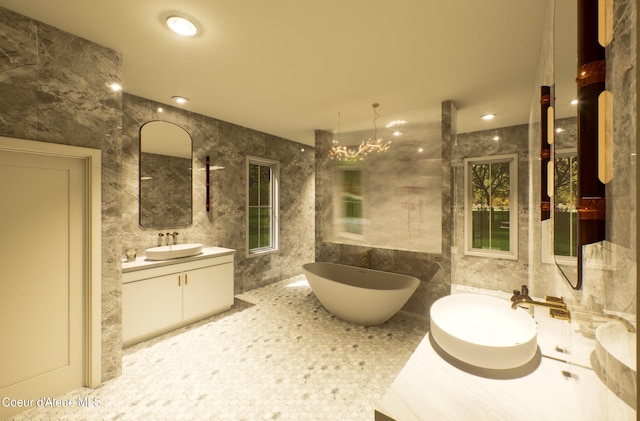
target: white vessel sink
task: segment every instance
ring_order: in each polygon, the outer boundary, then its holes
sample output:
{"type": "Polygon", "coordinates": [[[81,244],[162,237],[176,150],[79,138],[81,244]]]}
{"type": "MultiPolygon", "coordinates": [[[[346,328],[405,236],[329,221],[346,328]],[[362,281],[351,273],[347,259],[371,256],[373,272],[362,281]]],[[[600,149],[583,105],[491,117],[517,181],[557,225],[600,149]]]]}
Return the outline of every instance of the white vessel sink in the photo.
{"type": "Polygon", "coordinates": [[[595,333],[596,339],[596,344],[602,347],[608,358],[614,358],[617,362],[636,372],[636,354],[637,334],[629,331],[621,323],[611,322],[602,325],[597,328],[595,333]]]}
{"type": "Polygon", "coordinates": [[[509,301],[486,295],[466,294],[455,294],[441,298],[432,305],[430,312],[430,324],[432,337],[442,350],[459,361],[478,367],[492,369],[509,369],[522,366],[527,363],[537,354],[537,327],[534,319],[522,309],[512,309],[509,301]]]}
{"type": "Polygon", "coordinates": [[[624,325],[617,322],[611,322],[602,325],[597,328],[595,333],[596,339],[595,351],[592,355],[592,365],[599,378],[619,397],[635,410],[637,406],[637,333],[629,331],[624,325]]]}
{"type": "Polygon", "coordinates": [[[171,245],[148,248],[145,252],[147,260],[165,260],[193,256],[202,253],[203,245],[201,244],[179,244],[175,245],[171,245]]]}

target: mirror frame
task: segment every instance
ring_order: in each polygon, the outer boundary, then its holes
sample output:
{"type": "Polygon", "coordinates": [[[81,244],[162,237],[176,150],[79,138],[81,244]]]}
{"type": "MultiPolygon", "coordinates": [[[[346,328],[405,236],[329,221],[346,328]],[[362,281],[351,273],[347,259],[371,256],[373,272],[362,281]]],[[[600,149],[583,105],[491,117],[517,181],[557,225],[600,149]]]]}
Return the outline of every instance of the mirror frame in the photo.
{"type": "MultiPolygon", "coordinates": [[[[152,120],[144,123],[139,129],[138,180],[138,208],[139,216],[138,220],[140,227],[147,229],[163,229],[184,228],[190,226],[193,222],[193,140],[189,132],[179,125],[168,121],[160,120],[152,120]],[[188,220],[180,221],[155,224],[143,224],[143,196],[142,192],[143,172],[142,164],[143,144],[143,131],[145,127],[152,123],[157,123],[170,124],[183,131],[188,138],[189,142],[189,201],[188,220]]],[[[179,206],[183,206],[183,202],[173,204],[174,207],[179,206]]]]}
{"type": "MultiPolygon", "coordinates": [[[[606,15],[597,2],[578,0],[577,5],[577,76],[576,80],[577,92],[577,172],[578,184],[577,188],[576,267],[575,281],[571,280],[556,259],[556,264],[573,290],[581,290],[583,281],[583,246],[603,241],[606,237],[606,194],[605,183],[609,181],[607,176],[603,179],[603,162],[606,127],[608,115],[603,104],[611,94],[606,91],[605,81],[606,59],[605,48],[609,41],[600,39],[598,28],[604,25],[606,15]]],[[[554,171],[556,163],[555,143],[552,139],[553,133],[549,128],[553,121],[547,121],[541,128],[544,141],[545,131],[549,133],[549,143],[552,144],[551,155],[554,171]]],[[[546,186],[541,184],[541,196],[543,200],[546,186]]],[[[553,107],[554,94],[549,99],[553,107]]],[[[553,177],[548,170],[545,177],[553,177]]],[[[553,200],[555,213],[555,200],[553,200]]]]}

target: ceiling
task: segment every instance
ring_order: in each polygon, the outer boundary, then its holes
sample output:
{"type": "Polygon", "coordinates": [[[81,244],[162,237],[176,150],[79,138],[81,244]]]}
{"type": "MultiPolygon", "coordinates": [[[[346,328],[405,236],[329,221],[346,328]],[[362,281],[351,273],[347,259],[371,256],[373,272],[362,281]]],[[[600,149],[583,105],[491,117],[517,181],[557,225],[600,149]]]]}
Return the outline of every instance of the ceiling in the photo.
{"type": "Polygon", "coordinates": [[[453,100],[458,110],[458,132],[466,132],[527,123],[529,116],[546,10],[546,1],[478,0],[348,0],[303,1],[299,0],[162,0],[0,0],[0,5],[122,53],[122,83],[125,92],[169,104],[172,96],[179,95],[191,99],[184,109],[313,146],[315,129],[351,131],[372,127],[372,102],[380,103],[378,125],[382,126],[391,120],[402,119],[411,123],[432,124],[440,121],[442,101],[453,100]],[[201,31],[193,38],[181,38],[164,27],[164,19],[172,14],[179,14],[194,19],[201,31]],[[478,118],[487,112],[498,115],[491,123],[478,118]]]}

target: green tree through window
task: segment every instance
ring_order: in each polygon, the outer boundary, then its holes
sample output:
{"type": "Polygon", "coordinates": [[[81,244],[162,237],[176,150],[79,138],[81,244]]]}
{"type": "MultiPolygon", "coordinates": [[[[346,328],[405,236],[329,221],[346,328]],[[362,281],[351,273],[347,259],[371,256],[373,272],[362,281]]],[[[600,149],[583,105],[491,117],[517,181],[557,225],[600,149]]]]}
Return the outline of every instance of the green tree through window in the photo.
{"type": "Polygon", "coordinates": [[[275,163],[267,162],[256,162],[250,160],[248,164],[248,245],[249,251],[254,251],[258,250],[262,251],[276,248],[276,209],[277,173],[275,170],[275,163]]]}
{"type": "Polygon", "coordinates": [[[466,244],[465,253],[475,255],[494,255],[505,258],[517,258],[517,155],[504,155],[495,157],[473,158],[465,160],[467,193],[465,217],[466,221],[466,244]]]}
{"type": "Polygon", "coordinates": [[[556,161],[555,174],[556,174],[554,198],[554,254],[558,256],[576,257],[576,239],[577,217],[576,202],[577,204],[577,159],[575,152],[567,154],[559,153],[556,161]]]}
{"type": "Polygon", "coordinates": [[[342,172],[342,217],[344,222],[343,231],[349,233],[362,235],[363,206],[362,189],[362,172],[358,170],[346,170],[342,172]]]}

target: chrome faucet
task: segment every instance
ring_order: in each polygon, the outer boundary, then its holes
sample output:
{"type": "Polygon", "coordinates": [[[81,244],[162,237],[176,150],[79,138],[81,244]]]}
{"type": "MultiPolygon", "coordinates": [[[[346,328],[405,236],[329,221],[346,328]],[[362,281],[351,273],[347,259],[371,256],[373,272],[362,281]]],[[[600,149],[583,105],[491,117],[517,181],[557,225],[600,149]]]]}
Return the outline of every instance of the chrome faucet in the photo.
{"type": "Polygon", "coordinates": [[[521,291],[514,290],[511,299],[512,303],[511,308],[515,309],[518,307],[530,308],[532,306],[537,306],[546,307],[550,309],[549,313],[550,317],[558,319],[570,321],[570,312],[567,307],[567,306],[562,297],[545,296],[545,302],[533,300],[529,295],[528,287],[522,284],[521,291]]]}
{"type": "Polygon", "coordinates": [[[164,235],[163,233],[159,233],[157,239],[157,244],[158,246],[162,246],[164,241],[164,235]]]}
{"type": "Polygon", "coordinates": [[[171,245],[174,244],[174,234],[168,232],[167,231],[166,236],[167,245],[171,245]]]}
{"type": "Polygon", "coordinates": [[[172,235],[173,241],[173,245],[178,244],[178,237],[179,233],[178,232],[174,232],[172,235]]]}

